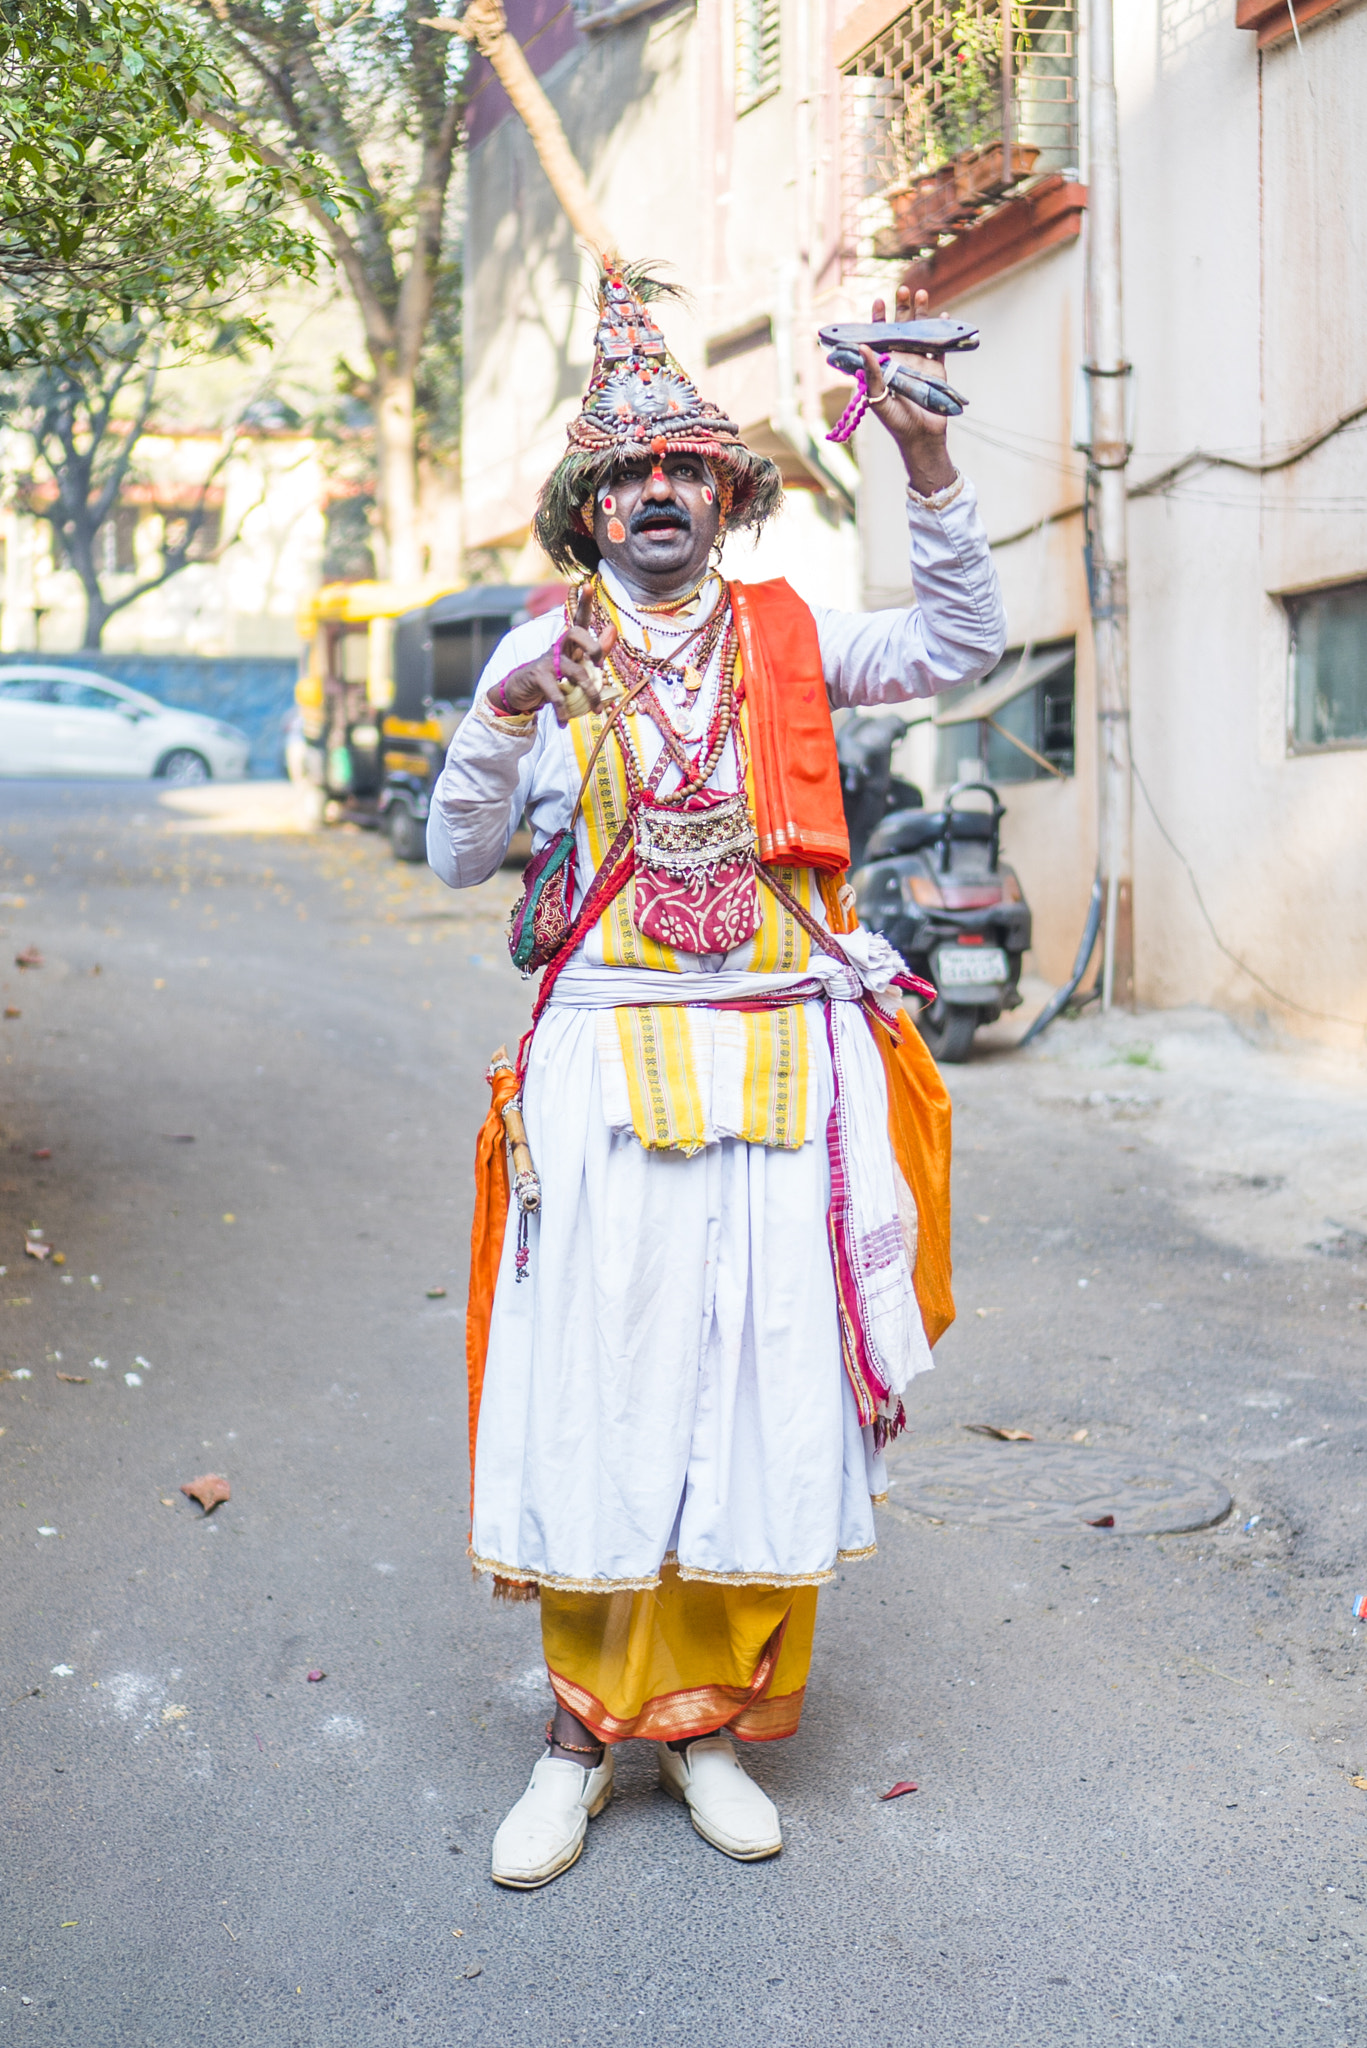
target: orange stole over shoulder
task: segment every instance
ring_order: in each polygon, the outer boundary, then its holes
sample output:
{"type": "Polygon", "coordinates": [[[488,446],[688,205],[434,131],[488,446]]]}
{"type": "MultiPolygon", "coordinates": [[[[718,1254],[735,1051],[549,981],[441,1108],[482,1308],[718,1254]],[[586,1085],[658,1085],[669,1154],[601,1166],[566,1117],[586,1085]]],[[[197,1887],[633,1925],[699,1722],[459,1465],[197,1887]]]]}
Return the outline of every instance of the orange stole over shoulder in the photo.
{"type": "Polygon", "coordinates": [[[759,855],[765,864],[807,866],[827,873],[843,871],[849,865],[849,843],[842,802],[840,772],[815,619],[810,609],[782,578],[750,585],[735,583],[729,586],[741,653],[744,688],[750,708],[749,727],[759,855]]]}

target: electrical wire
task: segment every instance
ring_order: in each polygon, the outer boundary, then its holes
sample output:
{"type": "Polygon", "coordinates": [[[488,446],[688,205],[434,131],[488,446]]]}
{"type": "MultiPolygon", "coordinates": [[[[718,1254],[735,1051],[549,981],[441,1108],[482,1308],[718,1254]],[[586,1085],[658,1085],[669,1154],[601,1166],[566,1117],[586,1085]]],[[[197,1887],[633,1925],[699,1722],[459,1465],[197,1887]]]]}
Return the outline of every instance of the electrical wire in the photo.
{"type": "Polygon", "coordinates": [[[1192,866],[1160,818],[1131,750],[1130,767],[1157,829],[1184,869],[1191,884],[1195,900],[1216,947],[1232,963],[1279,1003],[1290,1009],[1317,1020],[1336,1022],[1367,1033],[1367,1023],[1311,1008],[1282,993],[1232,951],[1219,934],[1203,897],[1192,866]]]}
{"type": "MultiPolygon", "coordinates": [[[[1183,481],[1185,472],[1198,464],[1206,469],[1225,468],[1260,478],[1293,467],[1339,434],[1367,418],[1367,399],[1323,428],[1285,449],[1279,456],[1257,461],[1198,449],[1185,454],[1153,477],[1128,487],[1127,498],[1132,501],[1151,496],[1171,497],[1183,481]]],[[[1025,526],[988,543],[993,550],[1013,545],[1035,534],[1042,527],[1082,515],[1085,505],[1079,501],[1051,512],[1025,526]]],[[[1356,510],[1354,500],[1335,501],[1334,509],[1356,510]]],[[[1021,449],[1010,451],[1032,461],[1043,461],[1021,449]]],[[[1223,501],[1192,499],[1184,502],[1218,504],[1223,501]]],[[[1236,510],[1250,501],[1227,501],[1236,510]]],[[[988,439],[978,427],[979,439],[988,439]]],[[[1046,465],[1062,468],[1062,463],[1046,465]]]]}

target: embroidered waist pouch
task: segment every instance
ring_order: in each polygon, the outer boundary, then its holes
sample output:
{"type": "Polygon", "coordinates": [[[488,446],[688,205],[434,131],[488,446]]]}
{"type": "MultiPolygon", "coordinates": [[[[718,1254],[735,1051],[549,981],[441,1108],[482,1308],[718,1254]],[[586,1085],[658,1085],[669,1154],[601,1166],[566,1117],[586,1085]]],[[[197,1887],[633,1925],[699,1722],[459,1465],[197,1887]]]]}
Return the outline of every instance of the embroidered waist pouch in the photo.
{"type": "Polygon", "coordinates": [[[675,950],[698,954],[726,953],[755,935],[762,917],[755,867],[756,837],[744,792],[727,793],[708,790],[696,793],[683,806],[643,802],[634,812],[634,923],[643,935],[675,950]]]}

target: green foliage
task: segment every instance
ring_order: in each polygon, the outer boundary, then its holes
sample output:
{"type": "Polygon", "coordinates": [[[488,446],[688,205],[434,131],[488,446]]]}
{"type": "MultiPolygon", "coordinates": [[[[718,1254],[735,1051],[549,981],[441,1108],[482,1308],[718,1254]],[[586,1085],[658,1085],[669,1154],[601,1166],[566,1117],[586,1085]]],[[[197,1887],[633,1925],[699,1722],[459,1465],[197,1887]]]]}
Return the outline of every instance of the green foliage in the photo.
{"type": "MultiPolygon", "coordinates": [[[[311,276],[316,262],[316,246],[292,207],[299,200],[331,217],[347,199],[331,172],[306,150],[285,167],[269,163],[241,137],[221,138],[201,116],[234,101],[232,82],[194,24],[157,0],[0,0],[0,369],[67,360],[104,321],[151,313],[180,338],[215,324],[230,300],[284,275],[311,276]]],[[[257,339],[267,338],[261,318],[248,316],[257,339]]]]}
{"type": "Polygon", "coordinates": [[[950,48],[939,71],[936,94],[930,108],[930,124],[942,159],[949,159],[1000,136],[1002,26],[997,18],[981,19],[972,8],[961,4],[946,21],[937,21],[936,28],[950,30],[950,48]]]}

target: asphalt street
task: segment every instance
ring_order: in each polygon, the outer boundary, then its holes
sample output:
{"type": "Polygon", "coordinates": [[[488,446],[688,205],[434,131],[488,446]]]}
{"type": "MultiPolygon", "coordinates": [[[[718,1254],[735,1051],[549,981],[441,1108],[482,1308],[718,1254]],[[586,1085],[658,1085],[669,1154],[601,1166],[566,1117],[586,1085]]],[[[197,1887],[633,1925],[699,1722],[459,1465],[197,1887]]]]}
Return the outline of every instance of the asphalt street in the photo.
{"type": "Polygon", "coordinates": [[[491,1833],[526,1781],[548,1708],[535,1606],[494,1607],[466,1563],[463,1300],[472,1150],[489,1054],[524,1026],[529,1000],[503,945],[509,876],[461,899],[351,829],[310,837],[137,789],[0,784],[0,1782],[7,1834],[0,1919],[0,2036],[61,2048],[388,2048],[924,2044],[924,2048],[1346,2048],[1363,2040],[1367,1791],[1364,1463],[1367,1459],[1367,1092],[1360,1067],[1250,1043],[1209,1015],[1061,1024],[1026,1058],[992,1046],[956,1074],[956,1324],[917,1386],[875,1558],[823,1592],[808,1709],[797,1740],[746,1752],[784,1817],[785,1853],[769,1865],[728,1863],[657,1790],[650,1749],[631,1745],[578,1867],[539,1894],[499,1892],[487,1875],[491,1833]],[[1162,1537],[1032,1519],[1025,1500],[985,1523],[925,1508],[918,1460],[1010,1457],[975,1421],[1146,1470],[1172,1460],[1226,1486],[1234,1505],[1218,1526],[1162,1537]],[[207,1516],[178,1489],[204,1472],[227,1476],[232,1499],[207,1516]]]}

